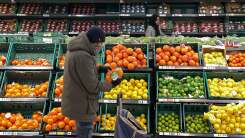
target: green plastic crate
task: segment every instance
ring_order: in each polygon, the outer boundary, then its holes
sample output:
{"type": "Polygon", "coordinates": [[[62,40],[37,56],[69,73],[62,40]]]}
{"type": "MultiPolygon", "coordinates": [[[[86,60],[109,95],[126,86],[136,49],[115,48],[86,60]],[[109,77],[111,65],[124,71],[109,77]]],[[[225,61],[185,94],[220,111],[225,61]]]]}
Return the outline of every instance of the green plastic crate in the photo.
{"type": "MultiPolygon", "coordinates": [[[[145,55],[147,64],[146,64],[148,69],[149,65],[149,48],[148,44],[121,44],[127,47],[128,48],[133,48],[133,49],[137,48],[141,48],[143,52],[145,55]]],[[[113,47],[117,45],[118,44],[106,44],[105,47],[105,51],[108,50],[112,50],[113,47]]],[[[106,62],[106,56],[104,51],[103,63],[105,64],[106,62]]]]}
{"type": "MultiPolygon", "coordinates": [[[[151,82],[150,75],[152,74],[148,73],[124,73],[123,76],[122,80],[123,79],[125,79],[129,81],[131,79],[136,79],[138,80],[143,79],[147,82],[147,86],[148,94],[147,92],[148,98],[149,100],[150,98],[150,86],[151,82]]],[[[104,93],[102,92],[101,91],[100,98],[104,98],[104,93]]],[[[105,74],[102,75],[102,80],[106,81],[105,80],[105,74]]]]}
{"type": "MultiPolygon", "coordinates": [[[[51,81],[52,73],[48,71],[6,71],[3,76],[2,82],[1,85],[2,92],[1,90],[0,96],[4,97],[5,95],[5,91],[8,83],[9,84],[13,82],[16,82],[22,84],[27,84],[33,86],[37,85],[38,84],[43,83],[47,81],[48,81],[49,86],[48,87],[46,96],[48,98],[51,85],[51,81]]],[[[33,97],[35,97],[34,95],[33,97]]]]}
{"type": "Polygon", "coordinates": [[[3,35],[0,35],[0,42],[2,43],[6,43],[7,41],[7,36],[3,35]]]}
{"type": "MultiPolygon", "coordinates": [[[[160,97],[159,94],[159,79],[161,76],[172,77],[179,79],[181,79],[188,76],[195,77],[195,76],[199,76],[203,78],[203,87],[204,93],[203,98],[204,98],[208,97],[206,96],[205,81],[205,73],[201,71],[180,71],[182,72],[176,71],[157,71],[156,77],[157,83],[156,81],[157,85],[156,87],[157,91],[157,99],[162,98],[184,98],[188,99],[188,97],[160,97]]],[[[193,97],[191,98],[199,99],[199,97],[193,97]]]]}
{"type": "MultiPolygon", "coordinates": [[[[204,112],[208,112],[209,110],[209,105],[207,104],[184,104],[183,107],[183,120],[184,128],[184,132],[187,132],[186,124],[185,119],[186,115],[204,115],[204,112]]],[[[206,121],[207,124],[209,128],[209,133],[211,133],[211,126],[209,122],[210,121],[206,121]]]]}
{"type": "MultiPolygon", "coordinates": [[[[149,134],[150,126],[151,126],[150,123],[150,110],[149,106],[145,105],[131,105],[123,104],[123,109],[125,109],[129,111],[135,118],[141,115],[141,114],[145,114],[145,116],[147,120],[147,131],[149,134]]],[[[117,105],[115,104],[101,104],[99,109],[100,115],[101,116],[105,114],[111,114],[113,116],[117,114],[117,105]]],[[[100,124],[103,122],[100,121],[99,125],[98,123],[98,132],[114,132],[112,131],[108,131],[101,129],[102,125],[100,124]]]]}
{"type": "Polygon", "coordinates": [[[5,66],[7,63],[8,56],[11,48],[11,47],[9,43],[0,43],[0,56],[3,56],[1,55],[5,56],[6,60],[5,66]]]}
{"type": "MultiPolygon", "coordinates": [[[[51,99],[54,100],[56,98],[55,93],[56,84],[55,81],[61,77],[62,75],[63,77],[63,72],[57,72],[55,76],[55,80],[53,82],[52,94],[50,95],[52,96],[51,99]]],[[[61,98],[61,97],[60,96],[60,98],[61,98]]]]}
{"type": "Polygon", "coordinates": [[[12,60],[17,59],[30,59],[34,60],[39,58],[43,58],[48,60],[52,67],[54,66],[56,50],[56,45],[54,44],[48,44],[24,43],[14,43],[12,46],[8,59],[8,61],[7,65],[10,65],[12,60]]]}
{"type": "Polygon", "coordinates": [[[158,114],[173,113],[177,114],[179,117],[179,129],[182,133],[183,129],[182,124],[182,107],[180,103],[157,103],[156,106],[155,122],[156,133],[157,131],[158,133],[157,127],[158,129],[158,114]]]}
{"type": "Polygon", "coordinates": [[[56,68],[60,69],[64,69],[60,67],[59,66],[59,57],[65,54],[66,54],[67,48],[68,45],[66,44],[59,44],[59,47],[57,57],[56,64],[56,68]]]}
{"type": "Polygon", "coordinates": [[[221,72],[217,71],[218,72],[206,72],[206,85],[208,97],[210,99],[245,99],[245,98],[241,98],[227,97],[212,96],[210,91],[208,83],[208,79],[219,78],[221,79],[226,78],[226,79],[231,78],[236,81],[238,81],[245,80],[245,72],[231,72],[225,71],[221,72]]]}
{"type": "MultiPolygon", "coordinates": [[[[1,102],[0,105],[0,112],[3,113],[8,113],[6,112],[15,113],[21,113],[24,117],[25,118],[30,119],[32,118],[32,114],[38,111],[40,111],[42,114],[42,118],[46,107],[46,102],[1,102]]],[[[42,133],[41,129],[43,124],[41,121],[41,127],[36,130],[0,130],[0,132],[22,132],[20,131],[38,132],[42,133]]]]}
{"type": "MultiPolygon", "coordinates": [[[[161,48],[165,45],[167,45],[173,47],[179,46],[181,44],[173,43],[157,43],[155,44],[154,53],[154,66],[156,67],[158,66],[156,62],[156,50],[157,48],[161,48]]],[[[192,46],[191,47],[194,51],[198,53],[199,63],[201,67],[202,64],[202,54],[200,53],[201,51],[201,47],[197,44],[199,43],[188,43],[184,45],[192,46]]]]}
{"type": "Polygon", "coordinates": [[[15,42],[22,43],[32,43],[33,42],[33,38],[31,36],[27,35],[23,35],[25,34],[21,35],[14,35],[8,36],[8,42],[17,43],[15,42]]]}

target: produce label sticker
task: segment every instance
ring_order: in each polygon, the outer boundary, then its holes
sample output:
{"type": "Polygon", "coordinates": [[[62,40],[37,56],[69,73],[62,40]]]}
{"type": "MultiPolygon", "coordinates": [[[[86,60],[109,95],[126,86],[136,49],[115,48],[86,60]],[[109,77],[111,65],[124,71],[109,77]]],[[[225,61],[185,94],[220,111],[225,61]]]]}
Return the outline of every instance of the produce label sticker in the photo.
{"type": "Polygon", "coordinates": [[[43,38],[43,42],[48,43],[52,43],[52,38],[43,38]]]}
{"type": "Polygon", "coordinates": [[[228,137],[228,135],[226,134],[214,134],[214,137],[228,137]]]}
{"type": "Polygon", "coordinates": [[[66,133],[64,132],[57,132],[57,135],[64,135],[66,133]]]}
{"type": "Polygon", "coordinates": [[[49,17],[49,14],[43,14],[43,17],[49,17]]]}

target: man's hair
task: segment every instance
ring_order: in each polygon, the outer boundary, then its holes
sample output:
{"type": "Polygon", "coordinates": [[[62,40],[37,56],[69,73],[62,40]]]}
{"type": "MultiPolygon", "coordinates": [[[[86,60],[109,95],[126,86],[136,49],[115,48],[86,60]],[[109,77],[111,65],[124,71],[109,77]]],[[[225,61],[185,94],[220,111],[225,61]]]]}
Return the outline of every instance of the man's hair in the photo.
{"type": "Polygon", "coordinates": [[[96,43],[105,42],[105,33],[101,28],[97,27],[91,27],[87,33],[86,34],[88,38],[91,43],[96,43]]]}

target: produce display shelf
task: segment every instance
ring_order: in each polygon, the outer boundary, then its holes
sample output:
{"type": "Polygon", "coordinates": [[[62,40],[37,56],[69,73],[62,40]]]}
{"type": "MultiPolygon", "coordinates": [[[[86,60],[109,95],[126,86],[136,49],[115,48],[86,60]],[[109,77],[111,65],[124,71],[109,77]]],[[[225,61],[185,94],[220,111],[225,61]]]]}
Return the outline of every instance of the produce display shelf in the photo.
{"type": "Polygon", "coordinates": [[[7,66],[0,68],[0,69],[13,70],[51,70],[55,69],[51,66],[7,66]]]}
{"type": "Polygon", "coordinates": [[[186,103],[240,103],[245,102],[245,100],[218,100],[202,99],[181,99],[165,98],[160,98],[159,97],[158,102],[163,103],[167,102],[172,103],[180,103],[178,102],[183,103],[181,102],[186,103]]]}
{"type": "Polygon", "coordinates": [[[41,136],[42,135],[41,132],[37,131],[8,131],[10,132],[6,131],[4,132],[0,132],[0,135],[3,136],[41,136]]]}
{"type": "MultiPolygon", "coordinates": [[[[150,104],[150,100],[124,100],[123,98],[122,103],[129,104],[150,104]]],[[[117,103],[117,100],[105,99],[101,99],[100,98],[99,103],[117,103]]]]}
{"type": "Polygon", "coordinates": [[[184,133],[168,132],[160,132],[159,131],[158,136],[162,137],[160,136],[164,137],[165,136],[172,136],[179,137],[177,136],[183,137],[181,136],[190,137],[225,137],[240,138],[244,138],[244,135],[237,135],[221,134],[200,134],[188,133],[184,133]]]}
{"type": "Polygon", "coordinates": [[[39,98],[0,98],[0,102],[28,102],[31,101],[29,102],[33,101],[36,102],[45,101],[49,99],[46,97],[41,97],[39,98]]]}
{"type": "Polygon", "coordinates": [[[245,71],[245,67],[225,67],[215,66],[199,67],[182,66],[181,66],[158,66],[157,68],[160,70],[221,70],[236,71],[245,71]]]}

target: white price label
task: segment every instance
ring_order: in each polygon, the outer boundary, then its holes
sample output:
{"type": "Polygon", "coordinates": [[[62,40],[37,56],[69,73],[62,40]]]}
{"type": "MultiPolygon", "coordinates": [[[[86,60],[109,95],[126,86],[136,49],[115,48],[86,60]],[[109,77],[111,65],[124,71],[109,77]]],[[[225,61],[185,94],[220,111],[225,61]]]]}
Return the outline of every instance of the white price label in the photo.
{"type": "Polygon", "coordinates": [[[207,66],[209,67],[205,67],[210,70],[215,70],[217,68],[214,66],[207,66]]]}
{"type": "Polygon", "coordinates": [[[205,14],[199,14],[199,16],[205,16],[205,14]]]}
{"type": "Polygon", "coordinates": [[[56,132],[49,132],[49,135],[56,135],[56,132]]]}
{"type": "Polygon", "coordinates": [[[130,14],[120,14],[120,16],[130,16],[130,14]]]}
{"type": "Polygon", "coordinates": [[[43,38],[43,42],[48,43],[52,43],[52,38],[43,38]]]}
{"type": "Polygon", "coordinates": [[[173,16],[179,16],[180,17],[184,15],[180,14],[173,14],[173,16]]]}
{"type": "Polygon", "coordinates": [[[161,17],[166,17],[166,14],[160,14],[161,17]]]}
{"type": "Polygon", "coordinates": [[[67,135],[72,135],[72,132],[67,132],[67,135]]]}
{"type": "Polygon", "coordinates": [[[0,101],[8,101],[7,98],[0,98],[0,101]]]}
{"type": "Polygon", "coordinates": [[[57,135],[65,135],[65,132],[57,132],[57,135]]]}
{"type": "Polygon", "coordinates": [[[145,16],[150,17],[152,16],[152,14],[148,14],[145,16]]]}
{"type": "Polygon", "coordinates": [[[143,104],[147,104],[148,102],[149,101],[143,100],[143,104]]]}
{"type": "Polygon", "coordinates": [[[26,14],[17,14],[17,16],[26,16],[26,14]]]}
{"type": "Polygon", "coordinates": [[[44,33],[43,36],[49,36],[49,37],[53,35],[49,32],[48,33],[44,33]]]}
{"type": "Polygon", "coordinates": [[[214,134],[214,137],[228,137],[228,135],[226,134],[214,134]]]}
{"type": "Polygon", "coordinates": [[[219,14],[211,14],[211,16],[219,16],[219,14]]]}
{"type": "Polygon", "coordinates": [[[43,17],[49,17],[51,15],[47,14],[43,14],[43,17]]]}

